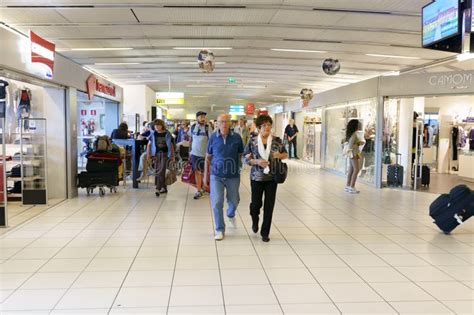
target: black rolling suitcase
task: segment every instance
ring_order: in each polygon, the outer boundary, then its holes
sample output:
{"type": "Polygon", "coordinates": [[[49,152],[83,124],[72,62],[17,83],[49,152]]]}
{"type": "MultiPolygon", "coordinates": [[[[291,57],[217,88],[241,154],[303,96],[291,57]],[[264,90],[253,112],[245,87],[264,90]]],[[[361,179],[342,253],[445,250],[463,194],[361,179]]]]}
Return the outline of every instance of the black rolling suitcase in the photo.
{"type": "Polygon", "coordinates": [[[103,172],[99,173],[81,172],[78,176],[78,188],[91,188],[99,186],[106,186],[111,187],[118,186],[118,174],[114,172],[103,172]]]}
{"type": "Polygon", "coordinates": [[[87,155],[87,159],[86,170],[93,173],[100,172],[118,172],[119,162],[119,158],[116,154],[106,153],[98,153],[94,152],[87,155]]]}
{"type": "Polygon", "coordinates": [[[425,165],[423,165],[422,168],[421,185],[424,186],[429,187],[430,183],[430,170],[429,166],[425,165]]]}
{"type": "Polygon", "coordinates": [[[453,188],[452,188],[449,194],[444,194],[438,197],[430,206],[430,216],[435,220],[434,223],[446,234],[448,234],[458,226],[471,217],[474,213],[474,193],[465,185],[459,185],[453,188]]]}
{"type": "Polygon", "coordinates": [[[399,164],[399,157],[402,155],[398,153],[396,155],[396,163],[387,166],[387,185],[393,187],[403,187],[404,170],[403,166],[399,164]]]}

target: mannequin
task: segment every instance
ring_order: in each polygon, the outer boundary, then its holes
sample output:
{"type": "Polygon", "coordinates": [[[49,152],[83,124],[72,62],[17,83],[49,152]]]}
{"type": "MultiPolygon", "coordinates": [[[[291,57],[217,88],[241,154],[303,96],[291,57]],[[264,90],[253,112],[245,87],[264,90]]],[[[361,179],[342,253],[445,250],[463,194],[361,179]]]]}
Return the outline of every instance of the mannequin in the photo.
{"type": "MultiPolygon", "coordinates": [[[[15,95],[16,111],[18,123],[19,128],[21,128],[21,119],[24,118],[29,118],[31,113],[31,104],[32,96],[31,91],[28,87],[24,87],[17,90],[15,95]]],[[[24,127],[24,131],[28,131],[29,129],[29,125],[28,120],[25,120],[24,127]]]]}

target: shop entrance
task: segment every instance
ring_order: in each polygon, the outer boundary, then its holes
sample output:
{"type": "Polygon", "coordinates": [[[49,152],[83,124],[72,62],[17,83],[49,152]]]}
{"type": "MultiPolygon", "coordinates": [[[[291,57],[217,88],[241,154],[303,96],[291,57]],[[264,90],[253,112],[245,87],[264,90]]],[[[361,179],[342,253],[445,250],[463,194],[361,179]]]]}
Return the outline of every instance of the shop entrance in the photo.
{"type": "Polygon", "coordinates": [[[77,96],[78,108],[78,172],[85,170],[86,164],[86,156],[88,152],[92,151],[93,143],[96,136],[105,135],[110,136],[113,130],[117,128],[119,124],[119,106],[118,102],[95,96],[90,101],[87,94],[79,91],[77,96]]]}
{"type": "Polygon", "coordinates": [[[295,115],[295,123],[299,130],[297,150],[299,153],[302,160],[309,163],[319,165],[321,164],[321,145],[322,123],[322,108],[316,109],[309,109],[298,112],[295,115]]]}
{"type": "Polygon", "coordinates": [[[403,98],[386,98],[384,104],[384,118],[382,164],[382,183],[386,186],[391,183],[388,177],[388,165],[397,163],[403,167],[403,188],[436,193],[444,193],[449,191],[454,185],[465,184],[474,189],[474,95],[458,95],[456,96],[434,96],[403,98]]]}
{"type": "Polygon", "coordinates": [[[66,114],[65,89],[61,87],[44,83],[40,81],[9,72],[4,75],[0,72],[0,112],[1,160],[0,167],[1,171],[2,209],[7,209],[6,216],[0,219],[0,226],[16,226],[67,198],[67,186],[66,163],[67,159],[66,144],[66,114]]]}

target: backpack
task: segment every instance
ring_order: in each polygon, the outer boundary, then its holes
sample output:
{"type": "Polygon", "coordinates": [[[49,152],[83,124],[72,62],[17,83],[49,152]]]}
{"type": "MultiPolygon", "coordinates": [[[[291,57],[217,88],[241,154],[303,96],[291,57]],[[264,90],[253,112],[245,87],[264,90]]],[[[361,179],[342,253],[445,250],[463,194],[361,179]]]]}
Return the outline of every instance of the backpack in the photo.
{"type": "MultiPolygon", "coordinates": [[[[205,132],[208,138],[209,138],[209,126],[207,123],[205,126],[205,132]]],[[[195,135],[194,132],[195,129],[197,124],[196,123],[192,125],[191,130],[191,134],[192,136],[195,135]]]]}
{"type": "Polygon", "coordinates": [[[109,137],[105,135],[103,136],[97,136],[95,141],[94,142],[94,151],[104,152],[108,152],[112,151],[112,143],[109,137]]]}

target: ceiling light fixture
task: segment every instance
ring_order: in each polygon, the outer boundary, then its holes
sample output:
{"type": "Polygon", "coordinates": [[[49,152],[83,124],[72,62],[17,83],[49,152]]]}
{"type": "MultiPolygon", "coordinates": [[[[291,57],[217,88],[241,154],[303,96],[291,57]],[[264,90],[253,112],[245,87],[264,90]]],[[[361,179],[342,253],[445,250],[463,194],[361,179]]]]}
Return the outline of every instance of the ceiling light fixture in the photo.
{"type": "Polygon", "coordinates": [[[474,53],[462,53],[464,54],[460,54],[456,56],[456,59],[461,62],[464,61],[474,59],[474,53]]]}
{"type": "Polygon", "coordinates": [[[132,62],[118,62],[116,63],[95,63],[94,65],[98,66],[102,66],[117,65],[137,65],[142,63],[132,62]]]}
{"type": "Polygon", "coordinates": [[[390,71],[392,72],[388,72],[384,74],[382,75],[384,76],[398,76],[400,75],[400,71],[390,71]]]}
{"type": "Polygon", "coordinates": [[[366,56],[377,57],[389,58],[400,59],[411,59],[416,60],[421,59],[420,57],[404,56],[393,55],[375,54],[366,54],[366,56]]]}
{"type": "Polygon", "coordinates": [[[308,50],[300,49],[285,49],[274,48],[270,49],[273,51],[288,52],[292,52],[309,53],[327,53],[327,51],[308,50]]]}
{"type": "Polygon", "coordinates": [[[230,47],[195,47],[175,47],[172,49],[177,50],[199,50],[203,49],[214,50],[231,50],[234,48],[230,47]]]}

